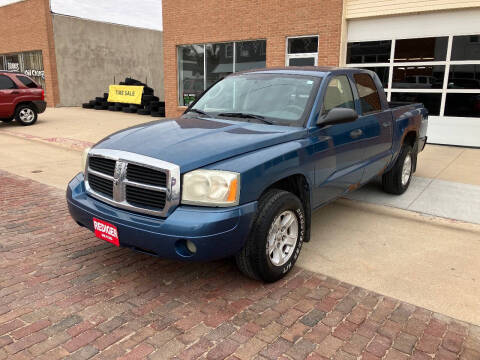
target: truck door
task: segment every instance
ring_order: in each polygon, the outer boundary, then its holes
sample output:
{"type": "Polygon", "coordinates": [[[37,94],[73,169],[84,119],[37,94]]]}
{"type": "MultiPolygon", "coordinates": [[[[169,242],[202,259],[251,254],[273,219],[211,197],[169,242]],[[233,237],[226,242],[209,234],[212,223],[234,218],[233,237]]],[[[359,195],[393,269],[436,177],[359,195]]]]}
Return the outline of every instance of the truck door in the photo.
{"type": "MultiPolygon", "coordinates": [[[[360,116],[356,121],[349,123],[330,125],[316,129],[312,132],[312,136],[317,136],[318,142],[328,141],[328,155],[320,156],[315,161],[315,181],[316,187],[315,202],[317,206],[341,195],[350,189],[357,187],[362,178],[364,168],[363,164],[365,160],[365,129],[363,120],[360,116]]],[[[356,109],[351,83],[347,75],[340,75],[331,77],[326,88],[320,117],[336,107],[356,109]]]]}
{"type": "Polygon", "coordinates": [[[375,83],[372,77],[366,73],[356,73],[353,77],[359,101],[359,115],[364,128],[364,141],[366,163],[362,183],[371,179],[381,172],[389,162],[391,158],[391,152],[393,131],[392,120],[392,113],[388,106],[384,93],[379,93],[378,89],[382,89],[380,82],[375,83]]]}
{"type": "Polygon", "coordinates": [[[17,87],[11,79],[5,75],[0,75],[0,118],[3,117],[7,118],[13,115],[15,109],[14,106],[15,99],[19,94],[17,87]]]}

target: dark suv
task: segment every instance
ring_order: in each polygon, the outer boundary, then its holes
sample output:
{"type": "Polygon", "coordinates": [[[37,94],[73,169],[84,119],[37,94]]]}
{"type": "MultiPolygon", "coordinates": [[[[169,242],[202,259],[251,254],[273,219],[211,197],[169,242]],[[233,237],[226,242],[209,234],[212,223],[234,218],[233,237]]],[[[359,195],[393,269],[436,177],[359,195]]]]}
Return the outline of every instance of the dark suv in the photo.
{"type": "Polygon", "coordinates": [[[0,71],[0,120],[4,122],[9,122],[14,119],[21,124],[26,126],[34,124],[37,120],[38,114],[44,112],[46,108],[44,89],[29,77],[21,73],[4,71],[0,71]]]}

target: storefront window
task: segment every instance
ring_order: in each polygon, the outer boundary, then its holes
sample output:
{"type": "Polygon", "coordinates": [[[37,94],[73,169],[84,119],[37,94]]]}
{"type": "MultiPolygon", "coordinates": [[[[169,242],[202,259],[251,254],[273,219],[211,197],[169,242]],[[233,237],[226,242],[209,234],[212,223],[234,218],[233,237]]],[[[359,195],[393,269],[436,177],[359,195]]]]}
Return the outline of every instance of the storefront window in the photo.
{"type": "Polygon", "coordinates": [[[445,116],[464,117],[471,117],[480,118],[480,94],[464,93],[453,93],[451,94],[447,94],[446,98],[445,109],[445,116]]]}
{"type": "Polygon", "coordinates": [[[433,37],[429,38],[405,39],[396,40],[394,62],[415,62],[438,61],[445,61],[447,51],[448,37],[433,37]]]}
{"type": "Polygon", "coordinates": [[[220,79],[234,72],[242,71],[260,68],[264,68],[266,61],[266,40],[256,40],[254,41],[202,44],[194,45],[178,46],[178,70],[179,92],[179,104],[187,106],[198,98],[203,92],[207,88],[220,79]]]}
{"type": "Polygon", "coordinates": [[[347,48],[347,63],[386,63],[390,61],[391,47],[392,41],[386,41],[354,42],[348,43],[347,48]]]}
{"type": "Polygon", "coordinates": [[[450,68],[448,83],[448,89],[480,89],[480,64],[472,64],[470,65],[451,65],[450,68]]]}
{"type": "Polygon", "coordinates": [[[45,89],[45,75],[44,71],[43,62],[42,51],[30,51],[32,52],[27,52],[15,54],[6,54],[4,55],[0,54],[0,70],[4,70],[15,71],[20,72],[30,77],[37,83],[45,89]]]}
{"type": "Polygon", "coordinates": [[[455,61],[468,60],[480,60],[480,34],[476,35],[458,36],[453,36],[452,49],[451,60],[455,61]]]}
{"type": "Polygon", "coordinates": [[[204,45],[190,45],[188,46],[184,46],[178,47],[179,95],[179,101],[183,106],[183,104],[187,105],[194,101],[204,90],[204,45]]]}
{"type": "Polygon", "coordinates": [[[214,44],[205,44],[206,57],[207,79],[206,87],[207,88],[220,79],[232,73],[233,73],[233,43],[218,43],[214,44]]]}
{"type": "Polygon", "coordinates": [[[440,113],[441,100],[442,96],[441,94],[421,93],[392,93],[391,101],[396,102],[424,103],[423,104],[429,110],[429,115],[438,116],[440,113]]]}
{"type": "Polygon", "coordinates": [[[397,89],[403,88],[414,89],[420,88],[423,89],[441,89],[444,81],[445,66],[399,66],[395,68],[394,66],[392,88],[397,89]]]}
{"type": "Polygon", "coordinates": [[[235,72],[244,71],[252,69],[258,69],[266,67],[266,43],[265,39],[260,41],[252,41],[236,42],[235,45],[236,53],[235,68],[235,72]]]}

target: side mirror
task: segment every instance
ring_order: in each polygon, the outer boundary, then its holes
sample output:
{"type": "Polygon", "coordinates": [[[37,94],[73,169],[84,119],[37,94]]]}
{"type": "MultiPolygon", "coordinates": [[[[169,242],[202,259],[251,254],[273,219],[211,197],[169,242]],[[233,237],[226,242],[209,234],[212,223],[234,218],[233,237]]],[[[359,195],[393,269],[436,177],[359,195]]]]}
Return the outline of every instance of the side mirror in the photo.
{"type": "Polygon", "coordinates": [[[358,118],[358,114],[355,110],[348,108],[332,108],[327,114],[320,116],[317,122],[317,125],[325,126],[329,125],[340,124],[344,123],[353,122],[358,118]]]}

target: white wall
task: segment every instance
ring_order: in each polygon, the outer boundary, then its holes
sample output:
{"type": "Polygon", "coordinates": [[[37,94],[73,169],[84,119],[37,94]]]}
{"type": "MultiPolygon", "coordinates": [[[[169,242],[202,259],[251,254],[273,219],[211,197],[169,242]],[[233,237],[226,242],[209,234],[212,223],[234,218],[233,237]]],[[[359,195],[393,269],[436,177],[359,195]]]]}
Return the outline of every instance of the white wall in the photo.
{"type": "Polygon", "coordinates": [[[445,11],[430,13],[404,15],[352,20],[348,20],[348,33],[347,38],[349,42],[358,41],[381,40],[424,37],[457,34],[455,35],[480,33],[480,9],[472,9],[468,10],[445,11]]]}

